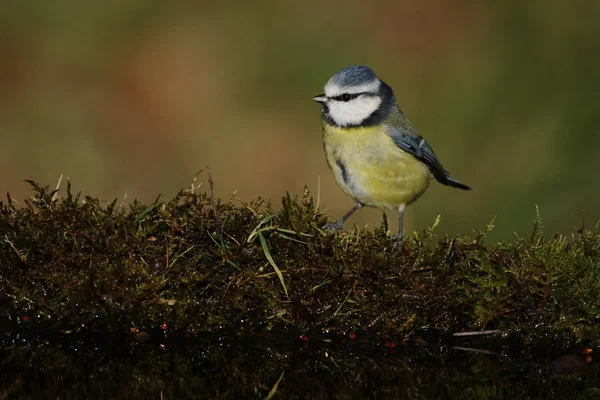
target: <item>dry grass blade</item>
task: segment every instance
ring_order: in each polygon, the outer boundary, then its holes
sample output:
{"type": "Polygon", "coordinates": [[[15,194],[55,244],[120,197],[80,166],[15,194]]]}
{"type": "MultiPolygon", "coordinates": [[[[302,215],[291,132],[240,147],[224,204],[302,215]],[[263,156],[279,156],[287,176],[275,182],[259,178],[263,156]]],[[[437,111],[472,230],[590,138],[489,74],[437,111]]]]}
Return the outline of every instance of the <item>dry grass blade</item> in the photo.
{"type": "Polygon", "coordinates": [[[52,200],[53,202],[57,200],[58,196],[58,192],[63,178],[63,174],[61,174],[59,178],[58,182],[53,195],[52,198],[52,200]]]}

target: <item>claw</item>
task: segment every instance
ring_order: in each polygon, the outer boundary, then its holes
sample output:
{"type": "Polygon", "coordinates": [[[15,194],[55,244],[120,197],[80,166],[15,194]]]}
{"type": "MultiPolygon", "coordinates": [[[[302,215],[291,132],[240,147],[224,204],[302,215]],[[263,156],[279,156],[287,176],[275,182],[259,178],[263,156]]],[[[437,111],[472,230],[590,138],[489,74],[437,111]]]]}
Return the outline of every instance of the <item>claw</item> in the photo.
{"type": "Polygon", "coordinates": [[[346,214],[335,223],[325,225],[323,228],[325,231],[333,233],[340,231],[342,228],[343,223],[352,215],[355,211],[363,206],[361,203],[356,203],[353,208],[349,210],[346,214]]]}
{"type": "Polygon", "coordinates": [[[341,230],[342,229],[342,225],[339,220],[338,222],[329,224],[326,224],[322,229],[326,231],[331,233],[335,233],[341,230]]]}
{"type": "Polygon", "coordinates": [[[399,249],[402,245],[404,241],[404,239],[402,235],[398,234],[393,236],[392,235],[391,239],[394,243],[393,244],[393,249],[399,249]]]}

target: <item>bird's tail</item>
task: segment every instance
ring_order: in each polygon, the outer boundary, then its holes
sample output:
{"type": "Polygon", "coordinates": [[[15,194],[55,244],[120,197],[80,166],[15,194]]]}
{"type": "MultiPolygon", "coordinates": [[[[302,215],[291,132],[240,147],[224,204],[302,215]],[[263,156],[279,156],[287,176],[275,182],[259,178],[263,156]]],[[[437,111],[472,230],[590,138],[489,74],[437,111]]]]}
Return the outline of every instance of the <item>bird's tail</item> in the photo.
{"type": "Polygon", "coordinates": [[[447,172],[443,178],[444,179],[438,179],[439,182],[445,185],[457,188],[464,190],[470,190],[472,189],[468,186],[459,181],[454,178],[448,173],[447,172]]]}

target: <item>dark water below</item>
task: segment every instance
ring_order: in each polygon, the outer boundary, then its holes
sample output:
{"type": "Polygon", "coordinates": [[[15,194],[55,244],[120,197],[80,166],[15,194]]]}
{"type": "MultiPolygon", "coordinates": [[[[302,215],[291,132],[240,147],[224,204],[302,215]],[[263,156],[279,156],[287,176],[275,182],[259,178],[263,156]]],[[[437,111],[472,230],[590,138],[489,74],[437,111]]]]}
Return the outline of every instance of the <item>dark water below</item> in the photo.
{"type": "Polygon", "coordinates": [[[271,394],[274,399],[525,399],[600,399],[599,366],[583,345],[558,346],[521,344],[505,338],[462,340],[400,341],[384,338],[368,339],[340,333],[316,339],[279,332],[244,334],[233,332],[229,335],[173,333],[158,330],[121,335],[109,335],[97,332],[19,332],[0,329],[0,399],[204,399],[265,399],[271,394]]]}

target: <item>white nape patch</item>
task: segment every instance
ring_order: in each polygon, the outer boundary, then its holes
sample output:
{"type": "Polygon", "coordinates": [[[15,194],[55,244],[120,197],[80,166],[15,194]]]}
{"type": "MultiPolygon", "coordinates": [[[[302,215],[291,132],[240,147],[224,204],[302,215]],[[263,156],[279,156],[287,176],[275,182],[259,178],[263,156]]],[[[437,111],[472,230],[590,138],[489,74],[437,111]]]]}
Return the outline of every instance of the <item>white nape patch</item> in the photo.
{"type": "Polygon", "coordinates": [[[340,87],[340,86],[330,80],[325,86],[324,90],[327,97],[334,97],[340,95],[344,93],[353,94],[360,93],[369,92],[373,93],[378,91],[381,84],[381,82],[378,78],[369,82],[364,83],[360,85],[340,87]]]}
{"type": "Polygon", "coordinates": [[[362,95],[347,102],[333,100],[329,100],[327,104],[329,109],[329,114],[338,126],[358,125],[368,118],[370,115],[378,109],[382,101],[380,97],[376,95],[362,95]]]}

